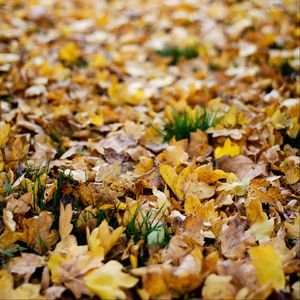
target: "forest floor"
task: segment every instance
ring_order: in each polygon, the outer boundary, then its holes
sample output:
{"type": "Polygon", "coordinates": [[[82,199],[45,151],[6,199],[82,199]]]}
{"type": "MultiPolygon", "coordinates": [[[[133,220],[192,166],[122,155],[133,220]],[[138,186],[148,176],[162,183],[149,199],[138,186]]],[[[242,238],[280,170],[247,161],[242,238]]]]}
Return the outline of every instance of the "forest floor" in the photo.
{"type": "Polygon", "coordinates": [[[0,267],[0,299],[172,299],[300,299],[299,233],[300,229],[299,206],[299,94],[299,26],[300,16],[296,0],[251,1],[167,0],[97,0],[0,0],[0,267]]]}

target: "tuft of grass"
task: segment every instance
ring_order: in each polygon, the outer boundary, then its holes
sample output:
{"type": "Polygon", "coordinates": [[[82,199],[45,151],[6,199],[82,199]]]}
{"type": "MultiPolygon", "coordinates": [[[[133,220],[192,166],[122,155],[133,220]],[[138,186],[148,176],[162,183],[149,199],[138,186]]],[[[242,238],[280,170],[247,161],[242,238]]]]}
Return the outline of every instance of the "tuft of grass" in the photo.
{"type": "Polygon", "coordinates": [[[292,67],[288,61],[284,61],[280,66],[280,72],[283,77],[288,76],[290,76],[295,73],[295,75],[297,71],[292,67]]]}
{"type": "Polygon", "coordinates": [[[163,215],[159,216],[162,210],[163,206],[155,213],[151,209],[144,214],[142,211],[139,205],[132,216],[131,221],[128,225],[125,231],[126,235],[128,239],[132,238],[135,244],[140,240],[147,241],[148,245],[166,245],[169,240],[169,236],[168,232],[165,227],[165,225],[161,223],[162,216],[163,215]],[[141,222],[139,220],[141,215],[141,222]]]}
{"type": "Polygon", "coordinates": [[[3,194],[4,196],[8,196],[9,194],[13,193],[13,188],[9,180],[6,180],[3,186],[3,194]]]}
{"type": "Polygon", "coordinates": [[[198,56],[198,52],[195,46],[190,46],[182,48],[180,48],[177,46],[165,46],[164,48],[155,52],[158,56],[165,57],[170,57],[171,59],[170,64],[172,65],[176,65],[180,58],[190,59],[194,58],[198,56]]]}
{"type": "Polygon", "coordinates": [[[13,257],[18,254],[26,250],[28,248],[17,245],[12,245],[12,246],[6,249],[1,249],[0,247],[0,266],[1,268],[5,268],[7,263],[7,260],[12,257],[13,257]]]}
{"type": "MultiPolygon", "coordinates": [[[[49,172],[49,162],[47,162],[46,166],[44,166],[40,165],[39,167],[35,168],[28,164],[27,160],[25,163],[25,168],[24,172],[25,174],[25,178],[27,178],[31,180],[32,184],[31,188],[35,191],[37,191],[33,193],[34,200],[33,203],[34,207],[33,208],[36,213],[40,210],[38,209],[43,210],[45,207],[44,199],[44,195],[46,190],[46,183],[43,184],[41,179],[43,175],[47,175],[49,172]]],[[[22,172],[22,167],[18,166],[17,173],[19,176],[22,172]]],[[[23,192],[28,192],[28,186],[24,186],[23,192]]]]}
{"type": "Polygon", "coordinates": [[[190,137],[190,133],[198,130],[205,131],[217,123],[218,119],[215,113],[209,112],[206,109],[202,114],[197,111],[195,116],[191,116],[188,112],[176,112],[174,109],[173,114],[173,120],[165,123],[164,128],[161,132],[163,136],[165,142],[170,140],[175,136],[176,140],[189,139],[190,137]]]}

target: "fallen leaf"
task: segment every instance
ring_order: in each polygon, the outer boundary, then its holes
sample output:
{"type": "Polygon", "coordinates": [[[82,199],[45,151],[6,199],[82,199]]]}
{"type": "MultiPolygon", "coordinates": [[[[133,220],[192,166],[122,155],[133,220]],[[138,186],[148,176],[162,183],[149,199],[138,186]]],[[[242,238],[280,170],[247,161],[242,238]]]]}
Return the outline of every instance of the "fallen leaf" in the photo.
{"type": "Polygon", "coordinates": [[[131,288],[137,284],[138,279],[126,273],[122,272],[123,265],[116,261],[111,260],[99,268],[94,270],[90,272],[84,277],[85,283],[92,293],[104,299],[126,299],[126,295],[121,288],[131,288]]]}
{"type": "Polygon", "coordinates": [[[245,242],[246,238],[245,234],[245,230],[247,226],[247,220],[241,218],[239,214],[233,217],[229,225],[224,224],[219,238],[221,242],[221,247],[222,253],[225,257],[233,259],[239,258],[243,258],[245,256],[246,246],[245,242]]]}
{"type": "Polygon", "coordinates": [[[51,229],[53,221],[53,217],[50,212],[42,211],[39,216],[24,220],[23,223],[24,232],[22,234],[21,240],[27,244],[31,248],[39,254],[43,254],[50,250],[52,246],[56,243],[58,239],[58,235],[56,230],[51,229]]]}
{"type": "Polygon", "coordinates": [[[217,147],[214,152],[214,155],[216,159],[217,159],[224,156],[229,156],[233,157],[239,155],[241,151],[239,146],[238,145],[231,142],[231,140],[227,138],[225,142],[223,147],[217,147]]]}
{"type": "Polygon", "coordinates": [[[8,124],[3,124],[1,125],[0,126],[0,148],[2,148],[7,142],[9,138],[10,132],[10,125],[8,124]]]}
{"type": "Polygon", "coordinates": [[[68,42],[70,43],[66,43],[60,50],[59,54],[61,59],[67,62],[73,62],[77,60],[80,55],[80,53],[77,46],[74,42],[68,42]]]}
{"type": "Polygon", "coordinates": [[[274,218],[271,218],[271,219],[260,222],[257,222],[253,224],[247,232],[248,232],[254,235],[257,242],[258,240],[260,243],[264,242],[269,241],[274,231],[274,218]]]}
{"type": "Polygon", "coordinates": [[[286,229],[287,233],[287,237],[291,239],[298,239],[300,234],[300,216],[298,215],[294,220],[293,224],[292,224],[287,221],[284,222],[284,225],[286,229]]]}
{"type": "Polygon", "coordinates": [[[204,182],[192,181],[187,181],[182,184],[182,190],[185,196],[193,196],[198,198],[199,199],[206,199],[212,197],[215,193],[215,186],[211,186],[204,182]]]}
{"type": "Polygon", "coordinates": [[[160,164],[159,169],[161,175],[167,184],[178,198],[180,201],[183,197],[183,192],[178,186],[178,176],[174,168],[168,165],[162,164],[160,164]]]}
{"type": "Polygon", "coordinates": [[[261,175],[265,175],[267,170],[266,165],[266,163],[262,162],[260,162],[256,164],[249,158],[245,156],[240,155],[232,158],[226,158],[219,162],[218,165],[219,168],[226,172],[232,172],[236,174],[240,181],[244,182],[245,184],[249,183],[252,179],[257,177],[261,175]]]}
{"type": "Polygon", "coordinates": [[[282,269],[281,260],[279,255],[274,249],[271,245],[260,245],[262,246],[252,247],[249,252],[251,258],[251,262],[254,266],[256,270],[256,274],[259,282],[261,286],[265,285],[270,284],[277,290],[284,289],[285,285],[285,277],[282,269]]]}
{"type": "Polygon", "coordinates": [[[232,276],[222,276],[214,274],[210,274],[206,279],[204,283],[204,285],[202,289],[202,295],[203,299],[232,299],[234,298],[236,293],[237,293],[236,289],[232,283],[231,284],[232,276]]]}
{"type": "Polygon", "coordinates": [[[13,214],[12,211],[9,210],[5,208],[3,210],[3,220],[5,224],[10,231],[13,232],[16,230],[16,223],[13,218],[13,214]]]}
{"type": "Polygon", "coordinates": [[[14,285],[13,276],[6,270],[0,270],[0,282],[1,298],[4,299],[26,299],[30,300],[37,299],[44,299],[44,298],[40,293],[40,285],[38,284],[34,284],[24,283],[19,286],[15,289],[14,290],[14,285]]]}
{"type": "Polygon", "coordinates": [[[89,228],[87,228],[87,238],[89,249],[92,255],[95,256],[105,256],[111,249],[117,241],[125,229],[124,227],[120,226],[115,230],[111,231],[109,226],[106,220],[103,220],[101,224],[90,233],[89,228]]]}
{"type": "Polygon", "coordinates": [[[73,225],[71,224],[72,216],[72,204],[70,203],[65,206],[65,208],[61,201],[60,206],[59,227],[59,234],[61,239],[63,239],[68,236],[71,232],[73,228],[73,225]]]}
{"type": "Polygon", "coordinates": [[[260,222],[267,220],[267,215],[264,211],[263,213],[262,204],[258,199],[252,199],[248,204],[246,207],[246,213],[249,223],[250,227],[251,226],[255,223],[260,222]]]}
{"type": "Polygon", "coordinates": [[[32,253],[22,253],[20,257],[16,257],[11,259],[9,263],[9,268],[8,268],[10,272],[17,274],[24,277],[25,282],[28,282],[31,276],[35,271],[36,269],[45,265],[45,261],[43,257],[32,253]]]}

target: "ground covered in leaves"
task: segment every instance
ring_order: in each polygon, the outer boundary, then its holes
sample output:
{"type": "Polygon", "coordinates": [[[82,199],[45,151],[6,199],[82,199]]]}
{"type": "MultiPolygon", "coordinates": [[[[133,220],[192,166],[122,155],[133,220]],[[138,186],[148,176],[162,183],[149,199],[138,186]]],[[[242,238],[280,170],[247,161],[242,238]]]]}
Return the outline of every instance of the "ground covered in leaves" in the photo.
{"type": "Polygon", "coordinates": [[[155,0],[102,1],[90,0],[0,0],[0,210],[0,299],[100,299],[169,299],[173,298],[234,299],[299,299],[299,121],[299,15],[296,0],[261,1],[155,0]]]}

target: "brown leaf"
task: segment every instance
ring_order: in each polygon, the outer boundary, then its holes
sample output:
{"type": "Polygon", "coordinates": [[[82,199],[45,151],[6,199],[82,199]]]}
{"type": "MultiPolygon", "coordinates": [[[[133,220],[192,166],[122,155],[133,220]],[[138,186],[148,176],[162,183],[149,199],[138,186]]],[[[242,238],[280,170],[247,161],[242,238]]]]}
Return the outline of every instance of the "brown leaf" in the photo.
{"type": "Polygon", "coordinates": [[[225,257],[233,259],[242,258],[245,256],[246,247],[245,240],[246,239],[245,234],[245,230],[247,226],[247,220],[241,218],[239,214],[233,217],[229,225],[224,224],[222,228],[221,235],[220,233],[219,239],[221,242],[221,249],[222,253],[225,257]]]}
{"type": "Polygon", "coordinates": [[[10,272],[20,275],[25,277],[24,278],[25,282],[28,282],[32,274],[35,272],[36,268],[41,267],[45,265],[45,261],[43,257],[32,253],[22,253],[20,257],[12,258],[9,263],[9,267],[8,268],[10,272]]]}
{"type": "Polygon", "coordinates": [[[232,172],[236,174],[240,181],[246,182],[246,183],[251,181],[254,178],[261,175],[267,175],[266,163],[264,162],[260,162],[256,164],[249,158],[245,156],[239,155],[240,156],[232,157],[228,157],[220,160],[217,164],[220,169],[225,171],[226,172],[232,172]]]}
{"type": "Polygon", "coordinates": [[[53,217],[51,213],[44,211],[42,211],[39,216],[24,220],[22,225],[24,230],[21,240],[27,244],[31,248],[39,254],[43,254],[50,250],[53,245],[57,242],[58,238],[58,234],[56,230],[51,229],[53,221],[53,217]]]}

